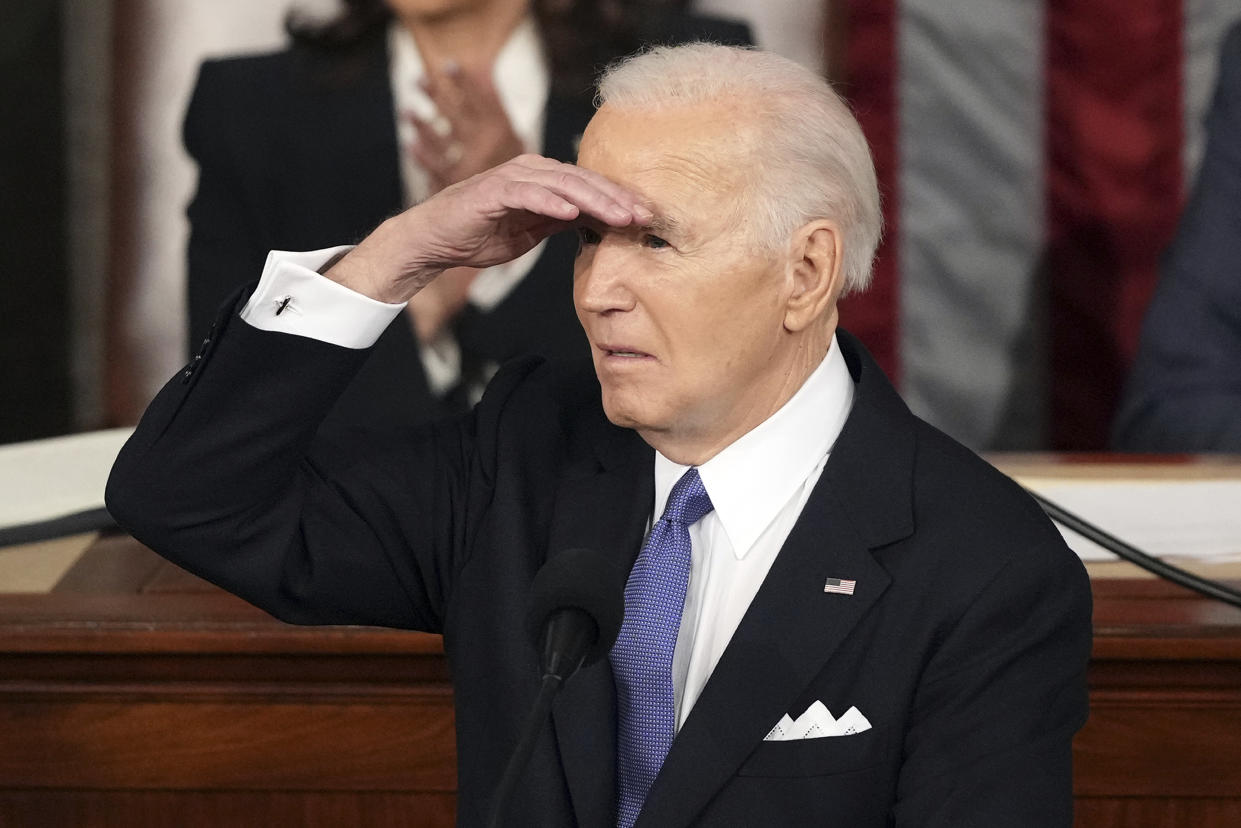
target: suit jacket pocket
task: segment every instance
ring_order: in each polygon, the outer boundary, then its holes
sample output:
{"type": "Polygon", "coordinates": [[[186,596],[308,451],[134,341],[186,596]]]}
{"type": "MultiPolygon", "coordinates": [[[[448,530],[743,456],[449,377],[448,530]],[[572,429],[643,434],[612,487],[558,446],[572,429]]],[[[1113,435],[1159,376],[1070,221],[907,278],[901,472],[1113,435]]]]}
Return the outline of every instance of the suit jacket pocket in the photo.
{"type": "Polygon", "coordinates": [[[832,775],[864,770],[882,762],[886,747],[885,733],[876,727],[853,735],[786,741],[764,741],[749,756],[738,771],[738,776],[761,777],[800,777],[832,775]]]}

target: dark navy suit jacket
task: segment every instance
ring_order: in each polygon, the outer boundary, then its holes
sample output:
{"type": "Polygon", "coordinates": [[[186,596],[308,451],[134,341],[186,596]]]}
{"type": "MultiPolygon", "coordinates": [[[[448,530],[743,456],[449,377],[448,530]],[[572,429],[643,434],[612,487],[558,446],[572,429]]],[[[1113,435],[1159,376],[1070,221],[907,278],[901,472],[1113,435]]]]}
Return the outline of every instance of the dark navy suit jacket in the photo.
{"type": "Polygon", "coordinates": [[[1208,142],[1195,189],[1180,222],[1177,236],[1163,263],[1160,281],[1143,324],[1140,347],[1114,426],[1113,446],[1123,450],[1166,452],[1241,452],[1241,27],[1231,29],[1224,42],[1215,97],[1207,120],[1208,142]]]}
{"type": "MultiPolygon", "coordinates": [[[[1091,645],[1090,590],[1084,568],[1034,502],[1018,486],[966,449],[912,415],[860,343],[841,332],[841,349],[856,385],[855,404],[809,500],[674,742],[637,823],[641,826],[766,826],[1066,828],[1072,824],[1071,740],[1087,716],[1086,668],[1091,645]],[[874,727],[858,735],[787,742],[763,741],[782,714],[799,715],[816,700],[837,714],[857,705],[874,727]],[[856,580],[852,596],[824,592],[827,577],[856,580]]],[[[629,571],[653,507],[653,451],[633,432],[608,423],[590,363],[567,365],[526,358],[502,369],[475,410],[457,419],[393,431],[371,443],[354,434],[346,451],[321,451],[316,429],[367,354],[296,336],[259,331],[225,311],[199,359],[161,390],[115,463],[106,502],[118,522],[160,554],[293,623],[375,624],[443,633],[454,682],[459,759],[459,825],[480,826],[540,685],[539,656],[523,625],[532,578],[549,556],[573,547],[598,550],[629,571]]],[[[607,659],[570,679],[541,733],[508,824],[526,827],[615,825],[616,700],[607,659]]]]}

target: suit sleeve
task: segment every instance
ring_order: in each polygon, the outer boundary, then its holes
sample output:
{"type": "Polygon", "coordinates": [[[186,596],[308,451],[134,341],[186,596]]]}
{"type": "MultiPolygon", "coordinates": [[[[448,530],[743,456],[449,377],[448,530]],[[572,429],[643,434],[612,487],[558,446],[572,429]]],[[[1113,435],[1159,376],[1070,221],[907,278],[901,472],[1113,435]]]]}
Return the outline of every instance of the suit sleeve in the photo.
{"type": "MultiPolygon", "coordinates": [[[[353,440],[331,447],[316,441],[316,427],[368,353],[302,337],[258,330],[231,313],[222,313],[203,353],[157,395],[113,467],[106,491],[107,507],[118,523],[161,555],[292,623],[370,624],[440,632],[455,574],[464,563],[477,516],[489,501],[494,471],[494,435],[479,437],[502,408],[507,391],[490,392],[475,412],[458,420],[385,436],[382,441],[353,440]]],[[[519,366],[498,376],[492,388],[504,389],[527,368],[519,366]]]]}
{"type": "MultiPolygon", "coordinates": [[[[1072,825],[1072,738],[1086,720],[1088,709],[1086,674],[1092,638],[1090,585],[1083,566],[1047,521],[1039,516],[1034,536],[1043,538],[1028,549],[1017,550],[970,602],[967,609],[951,626],[925,668],[916,693],[906,734],[894,816],[896,826],[1047,828],[1072,825]]],[[[1016,526],[1011,537],[1022,537],[1016,526]]]]}
{"type": "Polygon", "coordinates": [[[197,188],[187,210],[190,227],[187,255],[187,298],[189,353],[195,353],[222,303],[249,278],[241,275],[260,272],[275,235],[272,225],[276,213],[269,151],[279,111],[268,93],[273,72],[257,69],[253,61],[207,61],[202,65],[183,124],[183,142],[198,168],[197,188]]]}
{"type": "Polygon", "coordinates": [[[1193,195],[1181,219],[1177,236],[1164,261],[1160,282],[1144,320],[1139,349],[1115,426],[1112,444],[1119,449],[1145,451],[1241,451],[1241,271],[1237,264],[1241,259],[1241,29],[1233,28],[1225,40],[1215,98],[1208,116],[1208,146],[1193,195]]]}

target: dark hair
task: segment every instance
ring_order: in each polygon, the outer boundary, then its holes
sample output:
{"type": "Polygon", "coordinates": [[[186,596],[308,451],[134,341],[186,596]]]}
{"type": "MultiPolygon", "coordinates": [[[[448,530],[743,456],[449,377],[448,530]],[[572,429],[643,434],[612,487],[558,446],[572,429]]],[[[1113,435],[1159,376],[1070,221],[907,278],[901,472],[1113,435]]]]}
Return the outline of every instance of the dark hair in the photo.
{"type": "MultiPolygon", "coordinates": [[[[531,0],[531,10],[546,46],[554,91],[574,95],[589,94],[599,71],[610,61],[634,51],[642,45],[640,31],[650,31],[650,15],[672,8],[685,8],[689,0],[531,0]]],[[[294,42],[311,48],[332,51],[350,51],[385,28],[393,14],[383,0],[343,0],[340,13],[325,21],[311,18],[295,8],[286,16],[285,27],[294,42]]]]}
{"type": "Polygon", "coordinates": [[[342,8],[337,15],[324,21],[295,6],[286,14],[285,30],[296,43],[325,50],[349,50],[383,27],[392,18],[392,13],[383,0],[341,0],[342,8]]]}

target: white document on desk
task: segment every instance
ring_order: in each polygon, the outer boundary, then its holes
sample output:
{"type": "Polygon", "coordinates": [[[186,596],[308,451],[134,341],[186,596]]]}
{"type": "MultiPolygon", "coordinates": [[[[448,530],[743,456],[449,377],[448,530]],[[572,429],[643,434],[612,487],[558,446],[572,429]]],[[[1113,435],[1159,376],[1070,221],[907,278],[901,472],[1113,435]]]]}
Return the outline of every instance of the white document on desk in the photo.
{"type": "Polygon", "coordinates": [[[10,444],[0,446],[0,527],[53,519],[103,506],[105,485],[114,460],[134,428],[127,427],[10,444]]]}
{"type": "MultiPolygon", "coordinates": [[[[1019,482],[1088,522],[1155,557],[1220,562],[1241,560],[1241,480],[1093,480],[1020,477],[1019,482]]],[[[1084,561],[1116,560],[1115,556],[1071,530],[1059,527],[1067,542],[1084,561]]]]}

